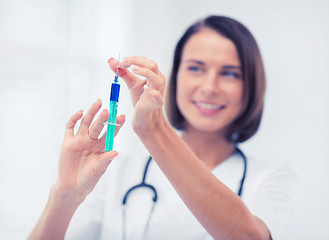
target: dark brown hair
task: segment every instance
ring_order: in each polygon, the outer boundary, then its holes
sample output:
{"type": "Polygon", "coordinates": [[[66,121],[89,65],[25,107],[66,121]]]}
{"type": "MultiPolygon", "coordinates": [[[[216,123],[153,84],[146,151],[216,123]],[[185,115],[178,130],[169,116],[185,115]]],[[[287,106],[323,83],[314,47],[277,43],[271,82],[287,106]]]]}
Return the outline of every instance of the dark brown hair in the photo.
{"type": "Polygon", "coordinates": [[[175,49],[172,70],[167,91],[166,102],[166,111],[168,119],[172,126],[179,130],[184,130],[186,127],[186,122],[177,105],[176,97],[177,75],[180,66],[183,50],[185,45],[191,36],[205,28],[209,28],[217,32],[223,36],[229,39],[234,43],[237,50],[242,69],[243,89],[243,106],[240,114],[231,125],[226,137],[230,141],[236,143],[245,141],[254,135],[258,130],[262,116],[265,90],[265,75],[260,52],[257,44],[254,38],[247,28],[237,21],[228,17],[220,16],[210,16],[197,22],[189,27],[185,32],[177,44],[175,49]]]}

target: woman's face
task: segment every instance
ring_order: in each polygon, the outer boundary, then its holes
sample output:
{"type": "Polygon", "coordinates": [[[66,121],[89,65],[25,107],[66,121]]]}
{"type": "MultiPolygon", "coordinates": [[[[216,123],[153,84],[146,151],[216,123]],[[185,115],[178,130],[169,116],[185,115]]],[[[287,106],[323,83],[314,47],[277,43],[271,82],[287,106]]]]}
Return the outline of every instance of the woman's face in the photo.
{"type": "Polygon", "coordinates": [[[242,109],[243,84],[241,66],[236,48],[233,42],[211,29],[205,28],[191,36],[183,48],[181,63],[177,75],[177,94],[176,96],[178,107],[187,122],[187,130],[193,129],[205,132],[218,132],[224,135],[226,130],[237,117],[242,109]]]}

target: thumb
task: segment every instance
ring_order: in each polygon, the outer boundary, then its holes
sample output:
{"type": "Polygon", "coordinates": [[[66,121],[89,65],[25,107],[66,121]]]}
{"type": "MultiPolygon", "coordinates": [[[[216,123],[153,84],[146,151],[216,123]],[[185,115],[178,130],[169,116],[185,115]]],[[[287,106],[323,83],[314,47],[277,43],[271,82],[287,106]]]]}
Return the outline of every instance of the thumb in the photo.
{"type": "Polygon", "coordinates": [[[106,152],[102,153],[101,157],[95,161],[95,163],[93,167],[95,176],[99,179],[104,174],[107,169],[109,165],[112,161],[118,154],[116,151],[108,151],[110,152],[106,152]]]}

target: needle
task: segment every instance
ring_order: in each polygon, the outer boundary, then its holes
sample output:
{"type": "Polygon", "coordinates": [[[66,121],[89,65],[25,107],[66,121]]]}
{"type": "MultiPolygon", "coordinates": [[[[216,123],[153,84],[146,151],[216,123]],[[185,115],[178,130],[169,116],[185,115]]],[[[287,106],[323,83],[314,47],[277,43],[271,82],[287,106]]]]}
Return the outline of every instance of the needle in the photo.
{"type": "Polygon", "coordinates": [[[120,51],[119,53],[118,60],[118,64],[116,72],[116,75],[114,81],[116,84],[118,81],[118,77],[119,73],[118,72],[120,60],[120,51]]]}

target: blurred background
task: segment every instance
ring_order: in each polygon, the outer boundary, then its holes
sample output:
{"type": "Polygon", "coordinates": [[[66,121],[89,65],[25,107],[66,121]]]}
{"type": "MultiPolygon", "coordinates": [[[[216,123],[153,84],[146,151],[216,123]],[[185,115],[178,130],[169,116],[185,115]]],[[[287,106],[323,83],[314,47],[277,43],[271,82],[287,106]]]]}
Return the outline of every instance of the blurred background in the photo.
{"type": "MultiPolygon", "coordinates": [[[[247,26],[254,35],[261,49],[268,81],[264,116],[259,133],[241,148],[249,155],[255,155],[269,161],[291,162],[300,176],[300,195],[296,212],[288,222],[285,239],[329,239],[329,233],[329,142],[328,138],[329,132],[329,78],[329,0],[278,0],[274,1],[252,0],[205,0],[201,1],[185,0],[25,0],[0,0],[0,196],[0,239],[25,239],[33,227],[45,205],[50,187],[56,178],[58,157],[65,124],[71,114],[81,109],[85,110],[98,98],[103,99],[104,107],[108,105],[110,85],[114,75],[108,68],[107,61],[110,57],[138,55],[142,55],[157,61],[163,73],[169,75],[175,44],[188,25],[210,14],[223,15],[235,18],[247,26]]],[[[137,138],[133,135],[130,124],[132,109],[127,89],[123,84],[118,111],[127,115],[127,123],[122,130],[115,143],[119,152],[138,146],[137,138]]]]}

